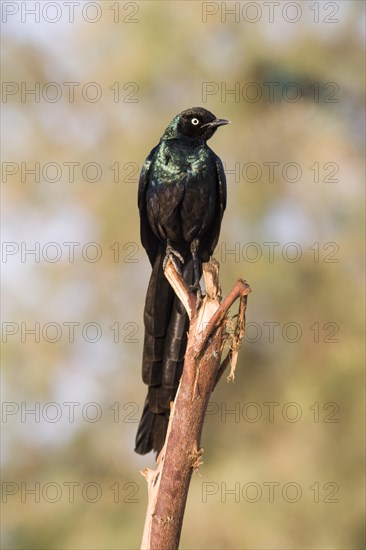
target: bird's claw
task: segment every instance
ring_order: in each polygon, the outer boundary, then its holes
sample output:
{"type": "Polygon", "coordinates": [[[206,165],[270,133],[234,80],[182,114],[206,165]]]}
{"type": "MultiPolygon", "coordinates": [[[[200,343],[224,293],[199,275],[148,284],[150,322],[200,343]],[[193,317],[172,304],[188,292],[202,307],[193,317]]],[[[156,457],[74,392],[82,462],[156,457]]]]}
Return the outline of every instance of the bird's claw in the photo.
{"type": "Polygon", "coordinates": [[[190,292],[194,292],[196,294],[201,294],[201,288],[199,284],[191,284],[193,285],[189,285],[189,288],[190,292]]]}
{"type": "Polygon", "coordinates": [[[166,255],[164,259],[163,266],[164,270],[169,259],[170,260],[174,266],[175,269],[177,273],[181,276],[182,276],[181,268],[180,265],[177,260],[179,260],[183,265],[184,263],[184,259],[182,255],[170,245],[168,245],[166,249],[166,255]]]}
{"type": "Polygon", "coordinates": [[[190,292],[194,292],[196,295],[196,311],[198,310],[202,302],[203,296],[201,288],[199,284],[192,284],[194,285],[190,285],[189,288],[190,292]]]}

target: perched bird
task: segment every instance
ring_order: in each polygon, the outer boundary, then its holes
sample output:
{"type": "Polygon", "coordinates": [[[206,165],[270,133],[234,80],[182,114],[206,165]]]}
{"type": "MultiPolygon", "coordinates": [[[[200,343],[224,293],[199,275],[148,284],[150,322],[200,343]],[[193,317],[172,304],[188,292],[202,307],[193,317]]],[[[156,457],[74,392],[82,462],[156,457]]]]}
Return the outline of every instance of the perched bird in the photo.
{"type": "Polygon", "coordinates": [[[226,206],[226,180],[221,160],[207,145],[207,140],[212,137],[219,126],[229,124],[228,120],[218,119],[210,112],[203,108],[195,107],[182,112],[175,117],[166,129],[158,145],[153,148],[145,162],[140,175],[138,194],[141,240],[153,268],[147,291],[144,313],[145,334],[143,351],[142,372],[143,382],[149,386],[136,438],[136,453],[144,454],[152,450],[159,452],[164,443],[169,418],[170,404],[174,399],[182,372],[187,341],[188,317],[182,304],[175,294],[164,274],[165,261],[170,258],[187,283],[199,292],[199,283],[202,272],[202,262],[208,261],[218,241],[223,214],[226,206]]]}

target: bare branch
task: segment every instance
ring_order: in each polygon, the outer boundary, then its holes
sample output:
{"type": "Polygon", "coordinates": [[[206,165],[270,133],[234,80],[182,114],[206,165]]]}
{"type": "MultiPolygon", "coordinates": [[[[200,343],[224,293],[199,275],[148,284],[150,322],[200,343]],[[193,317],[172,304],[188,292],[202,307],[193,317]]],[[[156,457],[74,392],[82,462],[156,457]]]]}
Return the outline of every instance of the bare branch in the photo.
{"type": "Polygon", "coordinates": [[[176,270],[172,261],[168,258],[164,271],[165,275],[174,290],[176,294],[183,304],[187,312],[189,319],[192,319],[193,313],[195,312],[196,304],[196,297],[194,293],[190,291],[189,287],[180,274],[176,270]]]}
{"type": "Polygon", "coordinates": [[[174,550],[178,549],[186,501],[192,473],[200,468],[203,451],[200,447],[201,433],[208,402],[215,385],[227,366],[231,362],[231,376],[234,372],[238,353],[244,333],[246,301],[251,288],[240,278],[227,297],[221,301],[221,291],[219,281],[219,264],[213,259],[203,266],[206,294],[196,313],[196,297],[169,261],[166,266],[165,273],[176,293],[184,305],[191,320],[182,378],[171,411],[165,444],[158,457],[156,470],[147,469],[143,472],[148,484],[148,507],[141,549],[147,550],[174,550]],[[225,333],[228,311],[237,298],[240,298],[239,311],[233,335],[225,333]],[[225,360],[221,364],[221,355],[225,342],[231,337],[231,348],[225,360]]]}

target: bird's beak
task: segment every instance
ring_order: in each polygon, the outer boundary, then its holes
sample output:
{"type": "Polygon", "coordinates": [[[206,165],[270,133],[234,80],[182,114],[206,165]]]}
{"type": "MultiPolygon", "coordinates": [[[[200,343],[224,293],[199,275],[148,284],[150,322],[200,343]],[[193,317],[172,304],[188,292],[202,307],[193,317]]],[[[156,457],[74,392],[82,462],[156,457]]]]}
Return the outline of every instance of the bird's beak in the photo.
{"type": "Polygon", "coordinates": [[[226,125],[232,123],[228,120],[224,119],[215,119],[213,121],[203,125],[202,127],[218,127],[224,125],[226,125]]]}

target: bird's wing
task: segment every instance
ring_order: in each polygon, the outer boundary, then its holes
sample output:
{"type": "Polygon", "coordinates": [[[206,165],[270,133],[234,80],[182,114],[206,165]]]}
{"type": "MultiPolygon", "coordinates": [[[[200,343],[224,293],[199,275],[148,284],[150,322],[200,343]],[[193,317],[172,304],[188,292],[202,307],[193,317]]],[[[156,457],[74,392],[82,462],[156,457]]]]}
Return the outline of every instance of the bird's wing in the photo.
{"type": "Polygon", "coordinates": [[[219,198],[220,220],[221,221],[224,212],[226,207],[227,199],[227,189],[226,178],[222,162],[219,157],[215,155],[216,168],[217,172],[218,182],[219,198]]]}
{"type": "Polygon", "coordinates": [[[152,230],[149,223],[146,207],[146,193],[148,185],[150,166],[158,146],[157,144],[152,150],[146,159],[142,168],[139,180],[138,195],[138,206],[140,214],[140,230],[141,242],[147,253],[152,266],[154,263],[159,246],[159,242],[152,230]]]}
{"type": "Polygon", "coordinates": [[[212,152],[213,158],[216,169],[216,191],[217,195],[216,206],[212,224],[209,230],[203,238],[201,242],[201,249],[207,251],[209,255],[212,255],[218,242],[223,215],[226,207],[227,197],[227,191],[226,178],[222,162],[218,156],[212,152]]]}

